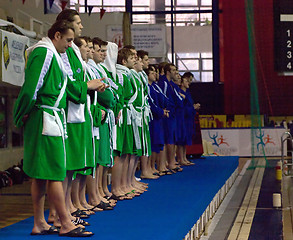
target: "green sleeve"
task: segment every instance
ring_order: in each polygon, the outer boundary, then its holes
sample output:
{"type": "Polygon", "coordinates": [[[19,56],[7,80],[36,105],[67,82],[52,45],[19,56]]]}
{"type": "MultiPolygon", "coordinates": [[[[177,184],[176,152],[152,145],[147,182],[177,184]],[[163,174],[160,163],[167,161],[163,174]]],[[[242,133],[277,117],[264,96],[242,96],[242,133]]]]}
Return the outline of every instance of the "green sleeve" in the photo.
{"type": "Polygon", "coordinates": [[[137,96],[133,103],[134,108],[135,107],[139,107],[138,108],[142,107],[142,105],[143,99],[142,101],[143,94],[143,90],[142,85],[139,80],[134,77],[133,77],[132,81],[133,81],[132,83],[134,84],[135,82],[136,86],[137,96]]]}
{"type": "MultiPolygon", "coordinates": [[[[117,117],[120,111],[121,110],[122,110],[124,103],[123,88],[121,84],[117,82],[116,81],[116,85],[118,86],[118,90],[117,88],[116,93],[118,96],[117,104],[115,105],[114,110],[113,110],[116,117],[117,117]]],[[[117,77],[118,79],[118,76],[117,77]]]]}
{"type": "Polygon", "coordinates": [[[98,100],[99,104],[104,107],[108,109],[113,109],[114,105],[115,107],[116,101],[117,101],[112,92],[110,89],[107,89],[103,92],[97,92],[98,100]]]}
{"type": "Polygon", "coordinates": [[[102,122],[102,116],[101,107],[98,105],[94,106],[92,103],[91,107],[90,107],[93,120],[93,125],[94,127],[98,127],[101,126],[102,122]]]}
{"type": "Polygon", "coordinates": [[[85,80],[84,79],[84,72],[81,64],[73,49],[69,47],[66,51],[73,75],[73,81],[69,80],[66,88],[68,99],[76,103],[85,103],[87,98],[87,84],[85,80]]]}
{"type": "Polygon", "coordinates": [[[133,95],[134,94],[134,90],[130,82],[130,79],[127,78],[127,76],[123,75],[123,96],[124,104],[127,105],[130,99],[133,95]]]}
{"type": "Polygon", "coordinates": [[[78,103],[85,103],[87,98],[87,84],[86,82],[72,81],[69,78],[66,89],[68,99],[73,102],[78,103]]]}
{"type": "MultiPolygon", "coordinates": [[[[18,97],[15,104],[13,114],[14,124],[18,127],[24,126],[23,119],[24,116],[29,114],[35,104],[36,100],[35,92],[40,78],[40,74],[42,70],[44,62],[46,58],[47,52],[47,48],[38,48],[33,51],[29,57],[25,71],[25,80],[18,97]]],[[[41,82],[38,84],[43,84],[41,82]]],[[[40,88],[40,86],[37,87],[40,88]]]]}

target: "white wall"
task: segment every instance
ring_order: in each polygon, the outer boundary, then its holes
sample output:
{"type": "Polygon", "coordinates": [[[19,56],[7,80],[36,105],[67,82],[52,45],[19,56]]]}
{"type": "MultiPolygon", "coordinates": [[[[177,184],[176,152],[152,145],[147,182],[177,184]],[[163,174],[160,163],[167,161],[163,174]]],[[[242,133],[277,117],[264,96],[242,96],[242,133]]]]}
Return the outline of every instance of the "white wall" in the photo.
{"type": "MultiPolygon", "coordinates": [[[[174,45],[175,52],[180,53],[208,52],[212,52],[212,25],[208,25],[206,26],[175,26],[174,29],[174,37],[175,47],[174,45]]],[[[171,46],[171,28],[167,26],[167,41],[169,46],[171,46]]]]}

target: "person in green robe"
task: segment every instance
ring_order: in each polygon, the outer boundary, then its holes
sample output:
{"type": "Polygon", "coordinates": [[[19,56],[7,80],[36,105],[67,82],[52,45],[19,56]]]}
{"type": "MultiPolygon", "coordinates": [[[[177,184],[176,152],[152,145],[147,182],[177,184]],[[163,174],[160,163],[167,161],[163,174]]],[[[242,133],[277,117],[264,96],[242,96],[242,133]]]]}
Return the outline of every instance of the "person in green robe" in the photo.
{"type": "MultiPolygon", "coordinates": [[[[104,158],[107,157],[110,158],[112,163],[113,163],[110,167],[112,168],[114,164],[114,147],[116,144],[116,135],[115,137],[116,131],[115,133],[116,127],[116,122],[118,119],[119,112],[121,109],[119,111],[119,106],[117,106],[117,102],[119,101],[119,97],[118,93],[119,87],[114,81],[114,79],[112,75],[104,64],[105,61],[108,56],[108,48],[109,43],[98,38],[94,38],[94,42],[95,40],[100,43],[101,50],[101,57],[102,57],[101,61],[97,65],[98,70],[100,71],[103,77],[105,77],[105,80],[110,87],[109,88],[113,93],[115,97],[116,101],[115,105],[110,109],[107,109],[108,115],[109,142],[109,145],[110,153],[109,157],[106,155],[104,155],[104,158]]],[[[111,197],[111,194],[108,188],[108,184],[107,177],[109,169],[109,165],[108,167],[103,166],[102,179],[102,188],[100,189],[102,194],[105,194],[106,197],[111,197]]],[[[108,145],[108,140],[107,143],[108,145]]]]}
{"type": "Polygon", "coordinates": [[[114,88],[117,95],[118,100],[116,105],[113,111],[114,111],[116,119],[116,125],[114,126],[114,130],[112,135],[113,137],[114,161],[114,165],[112,169],[111,180],[112,185],[111,186],[111,193],[110,198],[118,199],[122,199],[124,194],[120,188],[123,163],[123,160],[119,159],[122,151],[123,141],[124,141],[122,128],[123,118],[122,114],[124,103],[124,90],[123,85],[124,81],[128,82],[126,77],[124,80],[125,75],[117,72],[116,66],[118,54],[118,46],[114,43],[108,41],[107,50],[107,56],[103,64],[100,64],[105,67],[105,71],[108,76],[115,84],[114,88]]]}
{"type": "Polygon", "coordinates": [[[117,187],[117,192],[111,192],[120,199],[123,198],[131,198],[144,192],[145,189],[133,184],[133,171],[137,157],[141,148],[141,142],[139,130],[140,119],[140,113],[135,109],[133,104],[136,99],[138,95],[136,83],[132,76],[130,69],[133,68],[134,64],[136,63],[135,54],[128,49],[123,49],[118,52],[117,66],[116,66],[118,74],[121,74],[123,77],[123,85],[124,103],[122,113],[122,133],[123,143],[120,160],[122,164],[122,168],[120,188],[117,187]]]}
{"type": "MultiPolygon", "coordinates": [[[[104,210],[110,210],[116,204],[113,202],[110,203],[105,197],[105,194],[102,190],[103,171],[109,167],[113,164],[113,158],[111,158],[110,135],[110,130],[109,123],[110,115],[109,111],[115,106],[116,102],[116,98],[107,79],[103,75],[99,70],[97,64],[104,60],[102,54],[101,50],[101,43],[95,37],[93,40],[93,59],[89,59],[87,64],[91,71],[95,76],[103,77],[105,83],[108,87],[103,93],[99,93],[91,96],[93,109],[94,107],[98,107],[103,111],[104,115],[103,121],[98,124],[100,125],[94,125],[94,130],[96,150],[95,154],[96,164],[97,168],[95,174],[95,179],[88,177],[88,184],[89,201],[92,205],[97,204],[96,206],[104,210]]],[[[95,114],[93,111],[93,118],[95,118],[95,114]]]]}
{"type": "Polygon", "coordinates": [[[148,102],[148,77],[144,71],[144,69],[148,69],[149,63],[148,54],[149,53],[143,50],[138,50],[140,51],[137,51],[138,58],[141,59],[142,66],[142,70],[137,73],[139,74],[141,81],[141,83],[143,87],[144,101],[143,110],[143,125],[142,129],[143,141],[144,142],[143,147],[143,153],[140,159],[141,161],[141,174],[140,178],[155,179],[159,178],[158,174],[153,171],[151,167],[151,141],[150,135],[149,126],[150,119],[152,115],[151,114],[150,106],[148,102]]]}
{"type": "MultiPolygon", "coordinates": [[[[146,142],[144,138],[142,138],[143,136],[142,132],[141,132],[143,128],[143,124],[141,121],[141,126],[139,129],[140,136],[142,143],[141,149],[135,151],[137,156],[141,159],[141,155],[142,157],[146,151],[145,152],[146,146],[146,142]]],[[[134,164],[135,169],[133,175],[133,185],[134,185],[139,188],[143,189],[148,187],[148,184],[141,181],[141,178],[137,178],[134,174],[137,168],[138,162],[137,160],[135,166],[134,164]]],[[[137,52],[134,46],[132,45],[127,45],[123,47],[127,49],[129,49],[135,56],[137,62],[138,58],[137,52]]],[[[143,107],[140,107],[139,111],[141,111],[141,119],[143,119],[143,107]]],[[[144,100],[140,97],[139,96],[139,100],[143,101],[144,100]]],[[[132,70],[132,73],[137,71],[132,70]]],[[[140,93],[142,93],[141,91],[140,93]]],[[[136,108],[137,110],[137,107],[136,108]]]]}
{"type": "MultiPolygon", "coordinates": [[[[101,79],[94,79],[90,81],[86,81],[86,65],[81,56],[79,48],[72,42],[72,46],[67,49],[65,53],[61,54],[61,57],[67,72],[70,77],[66,90],[67,94],[67,104],[66,108],[68,140],[66,143],[66,162],[67,176],[64,182],[66,204],[69,215],[76,210],[73,205],[71,199],[72,178],[75,170],[85,170],[94,167],[94,149],[90,114],[88,110],[88,102],[89,98],[87,92],[91,90],[105,91],[105,84],[101,82],[101,79]]],[[[72,23],[75,30],[75,38],[79,37],[83,28],[79,14],[76,10],[66,9],[57,15],[56,20],[66,20],[72,23]]],[[[72,220],[77,224],[89,225],[88,223],[73,216],[72,215],[72,220]]]]}
{"type": "MultiPolygon", "coordinates": [[[[142,170],[141,177],[144,178],[157,179],[158,177],[151,174],[148,175],[147,169],[148,159],[148,141],[150,144],[150,142],[147,137],[149,135],[148,120],[148,116],[146,116],[146,104],[147,106],[145,93],[146,93],[144,84],[140,74],[139,74],[142,70],[143,68],[142,59],[138,56],[136,63],[131,71],[133,78],[136,82],[137,90],[138,94],[136,99],[134,102],[134,106],[137,111],[141,113],[141,118],[139,128],[139,132],[141,143],[141,149],[137,150],[141,164],[144,168],[140,169],[142,170]]],[[[137,167],[138,161],[136,161],[134,166],[132,182],[136,183],[136,180],[134,175],[137,167]]]]}
{"type": "Polygon", "coordinates": [[[14,112],[14,122],[17,127],[24,127],[24,164],[23,168],[26,174],[32,178],[32,186],[31,191],[34,210],[34,225],[31,235],[44,235],[58,233],[62,236],[88,236],[94,234],[75,227],[71,220],[66,209],[62,183],[66,175],[66,163],[65,144],[67,136],[66,129],[65,113],[64,109],[66,106],[66,88],[68,79],[66,70],[60,57],[59,53],[65,52],[67,48],[71,46],[72,41],[74,37],[74,29],[70,23],[66,21],[56,21],[48,31],[48,37],[44,38],[28,50],[29,59],[25,71],[25,80],[15,105],[14,112]],[[59,231],[54,227],[49,225],[46,221],[44,215],[44,208],[46,185],[50,202],[54,205],[58,213],[61,223],[61,227],[59,231]]]}
{"type": "MultiPolygon", "coordinates": [[[[86,182],[87,176],[95,174],[95,164],[93,168],[89,168],[86,170],[75,171],[76,176],[72,184],[72,190],[71,195],[73,206],[77,209],[74,211],[76,215],[84,214],[82,216],[90,215],[94,214],[94,211],[100,211],[102,210],[96,206],[99,204],[91,205],[89,204],[86,198],[86,182]]],[[[89,37],[85,37],[74,38],[74,42],[80,50],[81,55],[83,60],[87,62],[89,57],[93,58],[89,45],[90,44],[89,37]]],[[[93,131],[94,121],[94,117],[91,110],[91,104],[88,100],[88,110],[90,117],[91,123],[91,127],[93,132],[92,137],[93,136],[92,140],[95,149],[94,131],[93,131]]],[[[100,76],[96,76],[87,66],[86,71],[86,82],[92,79],[101,78],[100,76]]],[[[101,114],[102,113],[98,112],[98,119],[101,114]]],[[[104,92],[98,94],[104,94],[104,92]]],[[[95,91],[97,95],[98,93],[95,91]]]]}

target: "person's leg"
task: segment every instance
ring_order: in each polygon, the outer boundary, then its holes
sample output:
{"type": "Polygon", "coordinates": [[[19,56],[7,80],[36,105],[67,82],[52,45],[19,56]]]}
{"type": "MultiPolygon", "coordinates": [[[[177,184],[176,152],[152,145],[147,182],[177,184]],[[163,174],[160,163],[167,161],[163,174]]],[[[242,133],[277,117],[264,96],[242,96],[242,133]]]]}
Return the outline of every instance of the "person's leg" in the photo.
{"type": "MultiPolygon", "coordinates": [[[[106,202],[104,203],[110,202],[104,197],[105,195],[105,194],[103,190],[103,182],[102,184],[103,178],[103,169],[104,167],[100,165],[99,166],[96,172],[97,186],[97,197],[99,201],[99,203],[98,204],[102,202],[106,202]]],[[[111,206],[113,206],[115,205],[115,201],[110,200],[112,201],[110,201],[111,206]]]]}
{"type": "Polygon", "coordinates": [[[77,210],[73,205],[71,199],[71,198],[72,180],[74,171],[67,171],[66,177],[63,183],[63,187],[65,196],[65,205],[68,212],[68,213],[71,217],[71,220],[75,220],[75,217],[71,216],[71,213],[77,210]]]}
{"type": "Polygon", "coordinates": [[[127,179],[126,190],[125,188],[126,192],[126,194],[125,192],[127,198],[131,198],[130,199],[134,197],[134,195],[131,191],[133,190],[132,182],[133,184],[133,170],[136,166],[135,167],[136,161],[136,157],[135,159],[134,155],[131,155],[129,161],[127,175],[127,179]]]}
{"type": "Polygon", "coordinates": [[[89,175],[87,176],[86,177],[86,188],[88,195],[88,203],[93,206],[97,205],[98,204],[97,199],[95,184],[95,178],[92,177],[94,176],[89,175]]]}
{"type": "Polygon", "coordinates": [[[168,160],[167,147],[167,143],[166,145],[165,143],[164,148],[162,152],[162,167],[164,170],[165,171],[169,170],[168,169],[168,160]]]}
{"type": "Polygon", "coordinates": [[[158,158],[158,153],[156,152],[152,152],[151,156],[150,157],[150,167],[153,173],[158,173],[158,169],[157,171],[158,165],[158,160],[157,162],[158,158]]]}
{"type": "Polygon", "coordinates": [[[129,169],[130,173],[129,173],[131,177],[130,180],[131,181],[130,184],[131,184],[130,187],[131,191],[134,190],[135,190],[135,193],[138,193],[133,195],[137,195],[143,193],[145,190],[146,192],[147,184],[144,183],[140,181],[140,182],[136,180],[135,173],[137,168],[139,157],[135,155],[131,155],[131,162],[133,162],[132,166],[134,167],[130,168],[129,169]]]}
{"type": "Polygon", "coordinates": [[[79,199],[81,206],[81,210],[85,210],[86,212],[86,214],[94,214],[94,212],[90,209],[93,209],[94,206],[89,204],[86,199],[86,181],[87,175],[80,175],[79,188],[79,199]]]}
{"type": "Polygon", "coordinates": [[[105,194],[104,196],[110,197],[111,195],[111,194],[108,188],[108,176],[109,168],[107,167],[103,167],[103,171],[102,182],[103,191],[105,194]]]}
{"type": "Polygon", "coordinates": [[[154,159],[154,155],[152,154],[154,153],[153,151],[149,157],[148,166],[148,167],[152,173],[154,173],[155,165],[155,163],[153,159],[154,159]]]}
{"type": "MultiPolygon", "coordinates": [[[[32,233],[39,233],[44,230],[49,230],[50,226],[46,221],[44,215],[44,207],[46,188],[46,180],[33,179],[32,181],[31,190],[32,201],[33,205],[34,215],[34,226],[32,230],[32,233]]],[[[55,203],[50,202],[53,204],[55,203]]]]}
{"type": "Polygon", "coordinates": [[[186,146],[183,146],[183,156],[184,160],[187,165],[193,165],[196,164],[192,162],[187,159],[186,148],[186,146]]]}
{"type": "Polygon", "coordinates": [[[173,144],[167,144],[166,147],[167,159],[168,163],[168,167],[169,169],[173,169],[176,168],[175,159],[175,145],[173,144]]]}
{"type": "Polygon", "coordinates": [[[114,195],[119,197],[120,196],[123,194],[121,190],[121,180],[122,176],[123,166],[125,159],[125,155],[120,157],[118,156],[115,157],[115,163],[112,169],[112,187],[111,191],[114,195]]]}
{"type": "Polygon", "coordinates": [[[185,165],[183,155],[184,154],[183,151],[183,146],[181,145],[177,145],[176,148],[176,152],[177,162],[181,165],[185,165]]]}
{"type": "MultiPolygon", "coordinates": [[[[86,185],[88,196],[88,203],[92,206],[93,206],[92,210],[97,211],[102,211],[102,209],[96,207],[100,202],[101,201],[98,196],[97,193],[97,185],[96,176],[94,179],[92,175],[88,175],[87,177],[86,175],[86,185]]],[[[96,170],[94,174],[96,175],[96,170]]]]}
{"type": "MultiPolygon", "coordinates": [[[[55,206],[49,201],[50,203],[50,211],[48,221],[50,218],[50,222],[53,216],[54,216],[53,223],[54,226],[60,227],[61,225],[60,219],[57,213],[55,206]]],[[[69,182],[68,184],[68,179],[72,179],[72,177],[73,171],[67,171],[66,176],[66,177],[62,183],[64,196],[66,202],[66,196],[69,182]]],[[[71,216],[71,211],[70,209],[74,209],[74,207],[69,207],[67,203],[66,205],[66,209],[70,215],[71,217],[71,220],[74,220],[74,217],[71,216]]],[[[72,204],[71,200],[69,205],[73,205],[72,204]]],[[[50,199],[49,193],[47,193],[49,198],[50,199]]],[[[71,192],[70,190],[69,192],[71,192]]]]}
{"type": "Polygon", "coordinates": [[[96,174],[95,181],[96,181],[95,183],[96,187],[95,191],[96,191],[97,200],[97,204],[99,204],[101,202],[102,198],[101,194],[99,190],[100,174],[100,165],[98,165],[96,169],[96,174]]]}
{"type": "Polygon", "coordinates": [[[79,196],[80,177],[82,175],[78,174],[77,174],[75,179],[72,182],[71,194],[71,198],[73,206],[77,209],[81,209],[81,206],[79,196]]]}
{"type": "Polygon", "coordinates": [[[183,149],[182,147],[184,146],[178,145],[174,145],[174,156],[173,165],[170,166],[175,166],[175,168],[173,167],[169,169],[173,171],[174,172],[180,172],[184,169],[180,167],[181,163],[183,163],[183,149]]]}
{"type": "MultiPolygon", "coordinates": [[[[70,184],[68,188],[69,195],[68,196],[68,200],[65,202],[68,204],[67,207],[68,208],[70,213],[74,212],[78,210],[78,208],[73,205],[72,198],[72,193],[73,179],[72,179],[70,184]]],[[[73,215],[72,217],[73,221],[75,218],[73,215]]]]}
{"type": "Polygon", "coordinates": [[[57,218],[58,218],[56,210],[52,203],[48,202],[49,204],[49,212],[48,219],[48,223],[54,223],[56,217],[57,218]]]}
{"type": "Polygon", "coordinates": [[[100,165],[99,166],[98,171],[99,171],[98,175],[99,179],[98,180],[98,191],[100,196],[103,197],[105,196],[105,194],[103,190],[103,183],[102,185],[103,177],[103,169],[104,167],[100,165]]]}
{"type": "MultiPolygon", "coordinates": [[[[54,205],[58,214],[61,223],[60,234],[64,234],[76,228],[76,227],[72,222],[67,210],[66,211],[65,201],[62,184],[60,181],[48,181],[48,193],[50,197],[50,200],[54,205]]],[[[87,231],[83,233],[86,234],[91,234],[93,233],[87,231]]]]}
{"type": "Polygon", "coordinates": [[[159,152],[156,160],[157,162],[157,168],[159,172],[162,172],[166,170],[164,167],[165,166],[164,159],[164,149],[166,148],[163,148],[163,150],[159,152]]]}
{"type": "Polygon", "coordinates": [[[123,194],[126,194],[127,192],[127,187],[128,171],[130,158],[130,154],[126,154],[128,155],[121,156],[123,157],[125,156],[125,160],[123,162],[122,174],[121,179],[121,190],[123,194]]]}
{"type": "Polygon", "coordinates": [[[172,167],[174,155],[174,145],[172,144],[166,144],[166,155],[167,165],[169,169],[172,167]]]}
{"type": "MultiPolygon", "coordinates": [[[[48,223],[54,223],[56,221],[58,222],[59,221],[58,216],[56,210],[54,206],[51,202],[52,201],[48,201],[49,207],[48,223]]],[[[48,182],[47,183],[48,185],[48,182]]]]}
{"type": "Polygon", "coordinates": [[[143,178],[152,179],[156,179],[159,177],[152,174],[154,173],[150,170],[150,169],[148,165],[149,165],[149,157],[145,156],[141,156],[140,158],[141,164],[141,176],[139,177],[143,178]]]}

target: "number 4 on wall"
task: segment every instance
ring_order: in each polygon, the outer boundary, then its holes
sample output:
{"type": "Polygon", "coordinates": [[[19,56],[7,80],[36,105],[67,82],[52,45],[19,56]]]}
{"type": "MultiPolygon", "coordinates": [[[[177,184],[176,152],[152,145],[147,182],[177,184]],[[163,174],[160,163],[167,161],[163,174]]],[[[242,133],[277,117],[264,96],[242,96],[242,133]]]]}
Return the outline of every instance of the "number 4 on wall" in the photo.
{"type": "Polygon", "coordinates": [[[287,65],[287,68],[290,69],[292,68],[292,65],[290,61],[287,65]]]}

